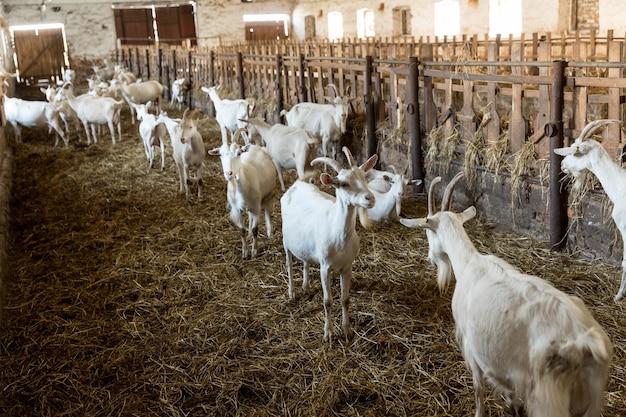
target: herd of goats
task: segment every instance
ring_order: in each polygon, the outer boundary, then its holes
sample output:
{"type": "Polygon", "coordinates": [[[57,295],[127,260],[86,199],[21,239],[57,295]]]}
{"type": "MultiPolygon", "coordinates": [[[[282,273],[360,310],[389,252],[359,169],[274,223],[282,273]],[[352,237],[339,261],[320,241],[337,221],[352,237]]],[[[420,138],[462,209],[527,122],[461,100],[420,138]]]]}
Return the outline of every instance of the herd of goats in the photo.
{"type": "MultiPolygon", "coordinates": [[[[164,140],[169,136],[180,179],[180,192],[190,197],[190,185],[201,196],[203,162],[207,153],[220,157],[227,188],[230,217],[240,230],[243,258],[256,257],[259,219],[264,211],[268,237],[272,233],[270,219],[278,179],[283,192],[280,202],[283,244],[286,255],[289,299],[297,297],[293,285],[293,256],[304,263],[302,291],[308,291],[309,264],[319,265],[325,314],[324,341],[331,341],[331,272],[340,274],[343,334],[348,340],[353,335],[348,314],[352,264],[359,251],[359,237],[355,229],[357,217],[364,226],[370,221],[399,220],[404,226],[425,230],[429,244],[428,258],[436,267],[439,290],[445,291],[452,279],[456,279],[452,303],[458,343],[473,377],[477,417],[485,416],[483,399],[487,384],[503,394],[515,415],[563,417],[570,416],[600,417],[612,354],[612,345],[606,333],[579,298],[563,293],[541,278],[525,274],[498,257],[478,253],[462,225],[477,214],[473,206],[459,213],[451,211],[452,192],[464,173],[457,174],[444,189],[440,212],[435,208],[435,189],[441,178],[433,178],[428,189],[428,215],[420,219],[400,218],[400,204],[409,182],[401,173],[376,170],[377,154],[360,166],[346,146],[342,149],[349,166],[343,166],[336,158],[336,145],[344,132],[349,100],[336,94],[329,104],[299,103],[284,114],[287,124],[270,124],[253,114],[252,104],[247,100],[220,99],[217,87],[203,87],[214,105],[222,137],[221,147],[207,150],[197,127],[206,119],[196,119],[197,110],[185,110],[181,119],[171,118],[159,110],[165,86],[156,81],[137,81],[132,73],[118,69],[108,81],[92,77],[89,92],[75,97],[71,76],[61,87],[42,89],[49,101],[29,101],[3,96],[4,113],[19,139],[21,127],[47,126],[56,131],[58,144],[60,138],[68,144],[68,123],[82,123],[88,143],[97,141],[96,127],[108,125],[113,142],[121,137],[119,117],[123,101],[115,97],[119,92],[130,106],[133,122],[136,114],[150,169],[159,146],[164,167],[164,140]],[[320,173],[321,184],[335,188],[334,195],[324,192],[311,182],[314,165],[333,168],[334,173],[320,173]],[[296,169],[298,178],[286,191],[281,169],[296,169]],[[151,102],[159,109],[154,114],[149,111],[151,102]],[[243,212],[248,213],[248,226],[244,225],[243,212]],[[246,229],[252,240],[248,249],[246,229]]],[[[597,176],[614,205],[613,218],[622,234],[626,237],[626,173],[591,136],[599,128],[616,120],[600,120],[589,123],[571,146],[554,151],[563,157],[561,169],[575,177],[574,187],[581,172],[589,170],[597,176]]],[[[171,106],[183,104],[184,80],[176,80],[170,88],[171,106]]],[[[626,265],[624,257],[621,285],[614,301],[626,296],[626,265]]]]}

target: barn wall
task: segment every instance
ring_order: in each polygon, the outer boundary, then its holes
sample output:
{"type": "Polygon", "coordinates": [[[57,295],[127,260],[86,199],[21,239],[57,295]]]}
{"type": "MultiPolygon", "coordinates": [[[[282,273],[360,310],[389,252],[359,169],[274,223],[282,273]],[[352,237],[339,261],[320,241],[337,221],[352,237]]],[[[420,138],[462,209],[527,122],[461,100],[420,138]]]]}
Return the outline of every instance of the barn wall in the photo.
{"type": "Polygon", "coordinates": [[[113,57],[116,45],[115,26],[110,2],[95,2],[85,1],[77,2],[55,1],[47,5],[43,13],[40,8],[41,0],[34,2],[27,0],[8,1],[4,0],[3,5],[4,15],[10,26],[29,24],[60,23],[65,25],[66,35],[70,60],[94,60],[113,57]],[[59,7],[60,11],[54,11],[52,7],[59,7]]]}
{"type": "MultiPolygon", "coordinates": [[[[245,27],[242,14],[284,13],[292,17],[292,38],[305,39],[305,16],[312,15],[315,19],[316,38],[328,38],[328,11],[339,11],[344,15],[344,37],[353,38],[357,37],[356,20],[357,9],[370,8],[375,11],[375,26],[377,37],[393,37],[393,8],[410,6],[412,35],[416,37],[433,35],[434,29],[434,0],[388,0],[372,2],[367,0],[357,0],[349,2],[341,0],[255,0],[251,3],[243,3],[239,0],[197,0],[197,33],[200,46],[213,46],[220,42],[245,41],[245,27]]],[[[98,0],[54,0],[41,10],[41,0],[2,0],[5,17],[10,25],[48,23],[61,23],[65,25],[71,63],[81,60],[100,60],[113,57],[116,45],[114,20],[111,5],[117,3],[126,5],[151,3],[144,0],[128,0],[117,2],[105,2],[98,0]]],[[[570,0],[524,0],[523,17],[524,32],[558,32],[569,29],[570,21],[570,0]]],[[[579,6],[581,25],[585,26],[590,21],[599,20],[600,30],[613,29],[620,36],[626,29],[626,21],[620,19],[623,0],[600,0],[596,8],[587,5],[584,0],[580,0],[579,6]]],[[[465,34],[488,33],[489,1],[470,2],[461,0],[461,31],[465,34]]],[[[182,0],[162,0],[157,3],[180,3],[182,0]]]]}

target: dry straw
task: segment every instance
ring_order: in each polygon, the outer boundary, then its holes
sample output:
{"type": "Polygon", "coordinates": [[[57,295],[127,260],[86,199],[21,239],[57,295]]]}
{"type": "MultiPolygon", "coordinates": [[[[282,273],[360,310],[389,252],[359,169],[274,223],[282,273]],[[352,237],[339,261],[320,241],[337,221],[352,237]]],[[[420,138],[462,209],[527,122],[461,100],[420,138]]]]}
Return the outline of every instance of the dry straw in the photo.
{"type": "MultiPolygon", "coordinates": [[[[350,315],[357,336],[348,343],[339,336],[338,281],[333,279],[333,323],[336,336],[330,345],[322,342],[324,312],[318,267],[311,268],[311,293],[289,302],[278,201],[272,219],[276,233],[268,238],[262,225],[258,259],[242,261],[238,229],[228,220],[223,176],[218,158],[206,157],[203,199],[187,201],[177,195],[178,179],[167,144],[166,172],[146,172],[147,162],[136,127],[124,112],[123,140],[112,146],[107,135],[89,148],[72,138],[70,147],[54,149],[45,131],[29,130],[15,152],[11,247],[12,277],[8,284],[5,318],[0,335],[0,408],[6,416],[268,416],[471,416],[475,409],[471,378],[454,339],[454,325],[450,309],[451,294],[438,294],[434,269],[427,261],[428,246],[425,233],[393,223],[358,229],[362,246],[353,268],[350,315]]],[[[615,361],[610,373],[603,416],[623,415],[626,374],[626,339],[626,311],[611,301],[618,285],[619,267],[599,261],[588,262],[550,251],[547,243],[503,232],[476,218],[465,225],[479,251],[494,253],[530,274],[538,274],[568,293],[580,296],[615,342],[615,361]]],[[[403,217],[422,217],[427,212],[423,196],[412,196],[403,203],[403,217]]],[[[220,145],[220,136],[215,122],[200,126],[207,148],[220,145]]],[[[502,397],[490,394],[487,406],[492,416],[510,415],[502,397]]],[[[301,263],[295,262],[296,284],[301,282],[301,263]]]]}
{"type": "Polygon", "coordinates": [[[514,213],[516,208],[521,202],[521,194],[522,184],[525,177],[529,177],[533,172],[534,166],[536,159],[535,144],[531,141],[526,141],[523,147],[514,155],[512,164],[511,165],[511,212],[514,213]]]}

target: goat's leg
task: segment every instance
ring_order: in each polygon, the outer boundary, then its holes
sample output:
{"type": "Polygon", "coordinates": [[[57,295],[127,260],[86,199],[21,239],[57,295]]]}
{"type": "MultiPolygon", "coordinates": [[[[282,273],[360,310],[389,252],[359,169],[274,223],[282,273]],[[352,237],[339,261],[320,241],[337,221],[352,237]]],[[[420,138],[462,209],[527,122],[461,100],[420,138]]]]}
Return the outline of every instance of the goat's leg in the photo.
{"type": "Polygon", "coordinates": [[[230,210],[230,218],[233,223],[237,226],[240,232],[241,239],[242,245],[242,259],[248,259],[250,256],[249,251],[247,246],[246,235],[246,230],[243,223],[243,219],[241,211],[237,207],[236,209],[236,204],[234,204],[229,201],[231,209],[230,210]]]}
{"type": "Polygon", "coordinates": [[[304,294],[308,293],[309,289],[309,263],[305,261],[303,263],[303,275],[302,290],[304,294]]]}
{"type": "Polygon", "coordinates": [[[293,262],[292,255],[290,251],[287,247],[285,242],[283,239],[283,246],[285,251],[286,257],[286,265],[288,276],[288,294],[289,300],[295,300],[295,293],[293,287],[293,262]]]}
{"type": "Polygon", "coordinates": [[[341,299],[342,313],[342,328],[345,336],[348,341],[353,337],[353,332],[349,320],[350,289],[351,285],[352,273],[351,268],[347,268],[340,272],[341,299]]]}
{"type": "Polygon", "coordinates": [[[202,187],[203,183],[202,174],[202,165],[201,165],[196,169],[197,185],[197,195],[199,199],[202,198],[202,187]]]}
{"type": "Polygon", "coordinates": [[[283,180],[282,170],[278,162],[272,159],[273,162],[276,170],[277,172],[278,178],[281,186],[281,190],[284,191],[285,191],[284,179],[283,180]]]}
{"type": "Polygon", "coordinates": [[[164,172],[165,166],[165,160],[164,145],[164,141],[160,139],[159,140],[160,144],[161,156],[161,172],[164,172]]]}
{"type": "Polygon", "coordinates": [[[112,120],[109,120],[108,123],[107,122],[110,132],[113,146],[114,145],[116,144],[115,131],[114,124],[112,120]]]}
{"type": "Polygon", "coordinates": [[[618,291],[614,299],[615,303],[621,300],[625,297],[626,297],[626,259],[622,261],[622,268],[621,283],[618,291]]]}
{"type": "Polygon", "coordinates": [[[321,282],[322,286],[323,294],[323,303],[325,314],[325,318],[324,333],[323,340],[326,342],[330,342],[332,337],[331,313],[332,305],[331,277],[330,269],[329,265],[320,265],[321,282]]]}
{"type": "Polygon", "coordinates": [[[253,258],[257,256],[257,246],[258,230],[258,226],[261,208],[259,207],[254,213],[251,211],[249,212],[250,222],[250,232],[252,240],[251,251],[251,257],[253,258]]]}

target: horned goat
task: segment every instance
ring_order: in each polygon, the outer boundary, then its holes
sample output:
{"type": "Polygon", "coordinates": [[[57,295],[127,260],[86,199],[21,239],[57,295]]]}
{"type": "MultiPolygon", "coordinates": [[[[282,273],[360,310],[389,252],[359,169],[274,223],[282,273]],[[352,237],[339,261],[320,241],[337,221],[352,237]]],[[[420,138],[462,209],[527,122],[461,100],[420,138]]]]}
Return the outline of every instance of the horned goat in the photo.
{"type": "Polygon", "coordinates": [[[283,109],[279,115],[284,116],[288,125],[302,128],[312,133],[321,139],[322,149],[323,156],[329,156],[335,159],[337,146],[340,143],[342,136],[346,131],[346,124],[350,106],[350,98],[338,95],[336,87],[332,84],[327,85],[334,90],[336,96],[332,100],[328,97],[324,97],[333,104],[325,104],[305,102],[299,103],[295,105],[288,111],[283,109]]]}
{"type": "Polygon", "coordinates": [[[132,104],[135,108],[138,120],[140,121],[139,130],[140,135],[143,141],[145,153],[149,163],[148,172],[154,167],[155,148],[160,146],[161,156],[161,171],[163,172],[165,168],[165,152],[164,141],[167,134],[167,128],[164,123],[157,123],[157,119],[155,115],[148,112],[151,102],[144,104],[132,104]]]}
{"type": "Polygon", "coordinates": [[[479,253],[468,237],[463,224],[475,216],[477,210],[473,206],[460,213],[450,211],[451,199],[455,185],[463,175],[460,171],[445,189],[440,212],[435,212],[434,189],[442,178],[438,177],[431,181],[428,196],[428,217],[421,219],[400,219],[406,227],[425,229],[429,244],[428,259],[437,266],[437,279],[440,290],[444,292],[455,275],[456,281],[452,302],[452,311],[456,328],[456,338],[472,376],[476,403],[476,417],[485,416],[484,396],[487,383],[504,395],[513,411],[519,415],[525,410],[529,417],[542,417],[599,416],[612,355],[612,347],[608,337],[579,298],[564,293],[538,277],[525,274],[498,257],[479,253]]]}
{"type": "Polygon", "coordinates": [[[131,112],[131,120],[134,125],[135,122],[135,114],[134,109],[130,103],[132,102],[136,104],[144,104],[149,101],[154,103],[160,114],[163,92],[165,88],[159,81],[152,80],[134,83],[129,83],[125,81],[121,81],[120,86],[121,91],[124,98],[129,104],[131,112]]]}
{"type": "Polygon", "coordinates": [[[174,159],[177,169],[179,177],[179,192],[181,195],[184,191],[187,200],[190,196],[190,186],[193,185],[197,186],[197,197],[202,198],[202,187],[203,183],[202,174],[206,150],[202,136],[198,131],[198,126],[207,119],[197,121],[193,118],[199,109],[192,110],[186,109],[181,120],[175,120],[162,113],[158,115],[156,123],[164,123],[168,131],[172,146],[174,159]],[[195,177],[192,177],[192,171],[195,171],[195,177]]]}
{"type": "MultiPolygon", "coordinates": [[[[613,161],[599,142],[591,139],[591,135],[600,127],[613,123],[622,123],[618,120],[602,119],[587,124],[581,132],[578,138],[568,147],[554,149],[555,154],[566,157],[561,161],[561,168],[564,173],[573,175],[574,181],[573,187],[580,187],[582,180],[581,174],[587,170],[592,172],[599,180],[607,196],[613,203],[612,217],[624,240],[626,236],[626,171],[617,162],[613,161]]],[[[614,299],[615,303],[626,297],[626,244],[624,244],[622,262],[622,271],[620,287],[614,299]]]]}
{"type": "Polygon", "coordinates": [[[65,130],[64,131],[69,142],[70,134],[69,125],[73,122],[79,142],[81,140],[80,133],[81,128],[80,121],[76,112],[70,106],[66,99],[58,97],[58,88],[49,85],[46,89],[40,88],[40,91],[46,96],[46,100],[54,105],[57,109],[59,113],[59,116],[64,125],[65,130]]]}
{"type": "Polygon", "coordinates": [[[271,216],[275,195],[277,173],[270,157],[266,150],[256,145],[245,145],[247,150],[243,151],[237,140],[244,128],[236,130],[232,138],[231,145],[224,141],[220,147],[210,150],[208,154],[220,157],[224,176],[227,182],[227,199],[230,209],[230,218],[241,231],[242,255],[243,259],[257,257],[257,247],[258,225],[262,210],[264,211],[266,227],[268,238],[272,233],[271,216]],[[244,226],[242,213],[247,210],[249,222],[248,231],[252,239],[251,249],[249,251],[246,239],[246,230],[244,226]]]}
{"type": "Polygon", "coordinates": [[[423,180],[408,180],[403,174],[399,174],[393,165],[388,165],[386,168],[392,171],[385,171],[374,169],[369,170],[366,175],[369,189],[376,195],[376,206],[366,211],[370,220],[377,222],[388,220],[395,220],[400,217],[402,201],[406,194],[408,185],[420,185],[423,180]]]}
{"type": "Polygon", "coordinates": [[[282,168],[289,169],[296,169],[299,178],[303,178],[305,173],[306,168],[316,155],[319,143],[318,139],[303,129],[295,127],[278,124],[270,125],[261,118],[240,119],[247,124],[251,135],[256,129],[265,143],[265,147],[275,165],[282,191],[285,191],[284,179],[282,173],[282,168]]]}
{"type": "Polygon", "coordinates": [[[95,129],[97,125],[107,124],[111,135],[112,143],[116,144],[115,129],[117,125],[118,140],[121,140],[121,132],[120,113],[123,102],[122,100],[118,101],[109,97],[96,97],[89,95],[83,95],[76,97],[70,87],[71,83],[65,83],[58,91],[56,100],[66,99],[69,104],[76,113],[83,124],[86,133],[88,145],[91,144],[90,127],[93,138],[93,142],[97,144],[97,137],[95,129]]]}
{"type": "Polygon", "coordinates": [[[293,255],[304,263],[302,288],[305,293],[309,290],[309,264],[319,264],[325,314],[324,341],[330,341],[332,336],[331,317],[332,296],[331,289],[332,272],[338,272],[340,277],[342,316],[342,327],[345,337],[349,339],[353,335],[348,316],[349,295],[352,276],[352,264],[359,251],[359,237],[355,229],[357,208],[368,209],[375,205],[375,198],[368,188],[364,173],[372,168],[377,160],[377,155],[373,155],[360,167],[356,164],[350,151],[345,146],[343,150],[349,163],[349,168],[343,168],[336,160],[326,157],[320,157],[313,160],[310,165],[327,164],[337,172],[336,177],[323,172],[320,177],[322,184],[335,187],[335,197],[323,192],[315,185],[303,180],[296,181],[281,198],[282,231],[288,277],[288,295],[291,300],[295,298],[293,283],[293,255]]]}
{"type": "MultiPolygon", "coordinates": [[[[228,142],[228,136],[227,129],[233,136],[235,131],[241,128],[245,128],[246,124],[240,119],[251,118],[254,112],[255,105],[244,99],[237,99],[233,100],[220,98],[218,91],[221,87],[217,86],[206,87],[202,86],[201,90],[208,94],[215,108],[216,114],[216,120],[220,126],[222,137],[222,142],[228,142]]],[[[241,131],[247,144],[249,143],[247,132],[241,131]]]]}
{"type": "Polygon", "coordinates": [[[67,147],[68,139],[64,133],[60,126],[58,109],[52,104],[46,101],[32,101],[9,97],[2,95],[5,119],[13,126],[18,143],[22,141],[22,127],[48,127],[56,132],[56,138],[54,146],[57,147],[60,137],[67,147]]]}

